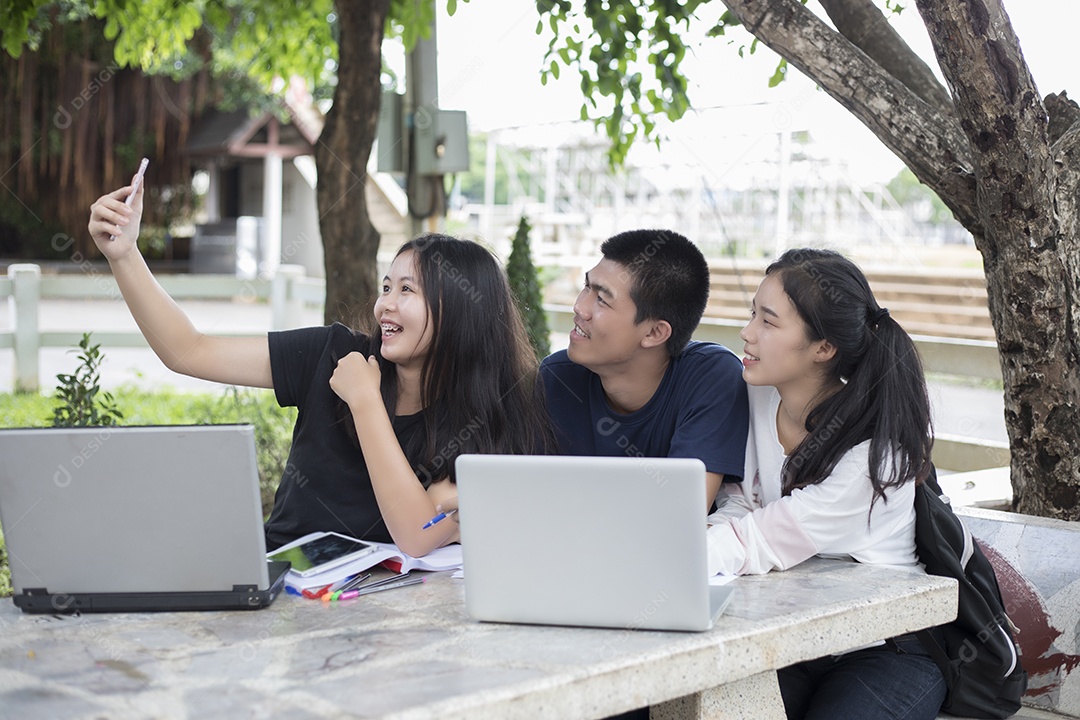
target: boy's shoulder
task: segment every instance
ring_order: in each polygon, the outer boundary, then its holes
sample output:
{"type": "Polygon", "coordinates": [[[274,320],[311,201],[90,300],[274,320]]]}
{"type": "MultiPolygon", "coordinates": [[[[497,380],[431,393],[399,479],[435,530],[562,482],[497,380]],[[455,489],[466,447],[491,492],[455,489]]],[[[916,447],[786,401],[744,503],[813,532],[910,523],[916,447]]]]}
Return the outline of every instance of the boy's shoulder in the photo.
{"type": "Polygon", "coordinates": [[[579,374],[583,376],[588,376],[592,371],[570,359],[566,350],[560,350],[549,355],[542,360],[540,366],[541,373],[544,375],[557,375],[561,377],[571,374],[579,374]]]}
{"type": "Polygon", "coordinates": [[[736,354],[725,346],[713,342],[697,341],[691,341],[677,359],[680,366],[684,366],[688,368],[717,367],[727,370],[737,370],[741,375],[742,367],[742,362],[736,354]]]}
{"type": "Polygon", "coordinates": [[[574,364],[569,358],[566,349],[551,353],[541,361],[541,367],[558,366],[564,364],[574,364]]]}

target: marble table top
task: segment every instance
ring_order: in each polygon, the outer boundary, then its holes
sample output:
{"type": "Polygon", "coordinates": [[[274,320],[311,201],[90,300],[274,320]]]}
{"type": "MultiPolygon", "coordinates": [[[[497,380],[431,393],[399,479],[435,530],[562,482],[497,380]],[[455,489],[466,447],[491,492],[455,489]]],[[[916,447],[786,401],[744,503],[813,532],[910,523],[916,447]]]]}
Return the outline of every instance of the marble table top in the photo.
{"type": "Polygon", "coordinates": [[[956,611],[956,584],[952,580],[816,558],[788,572],[735,579],[733,599],[710,632],[696,633],[528,626],[472,622],[464,613],[464,581],[436,573],[426,583],[332,604],[282,594],[269,608],[255,611],[39,616],[22,614],[9,599],[0,601],[0,718],[291,718],[545,718],[595,718],[677,698],[804,660],[953,619],[956,611]]]}

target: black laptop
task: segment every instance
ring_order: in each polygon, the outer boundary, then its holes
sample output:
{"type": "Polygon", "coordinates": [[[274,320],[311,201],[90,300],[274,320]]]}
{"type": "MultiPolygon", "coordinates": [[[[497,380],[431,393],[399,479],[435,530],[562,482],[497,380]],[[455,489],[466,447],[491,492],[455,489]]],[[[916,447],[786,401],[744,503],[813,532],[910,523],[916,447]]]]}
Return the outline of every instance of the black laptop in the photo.
{"type": "Polygon", "coordinates": [[[266,556],[253,428],[249,425],[174,426],[0,429],[0,518],[11,571],[15,605],[26,612],[49,613],[257,609],[269,605],[282,589],[288,563],[269,563],[266,556]]]}

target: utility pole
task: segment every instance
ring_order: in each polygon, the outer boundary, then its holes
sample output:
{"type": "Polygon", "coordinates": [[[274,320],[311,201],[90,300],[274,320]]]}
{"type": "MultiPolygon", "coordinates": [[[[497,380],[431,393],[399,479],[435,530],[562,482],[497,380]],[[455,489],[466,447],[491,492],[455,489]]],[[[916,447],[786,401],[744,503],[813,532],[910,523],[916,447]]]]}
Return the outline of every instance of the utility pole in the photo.
{"type": "Polygon", "coordinates": [[[465,112],[440,110],[438,103],[437,38],[435,23],[432,19],[429,37],[420,39],[406,57],[406,93],[402,96],[393,92],[384,93],[378,128],[379,146],[378,171],[404,173],[411,238],[426,232],[440,232],[446,211],[444,175],[468,171],[468,138],[465,112]]]}
{"type": "Polygon", "coordinates": [[[425,231],[434,232],[441,230],[442,218],[445,213],[443,175],[427,173],[432,169],[424,137],[429,135],[438,111],[438,75],[436,26],[433,18],[430,29],[430,37],[420,39],[407,57],[405,105],[408,155],[407,184],[406,190],[409,202],[410,237],[415,237],[425,231]],[[428,220],[427,227],[423,226],[424,219],[428,220]]]}

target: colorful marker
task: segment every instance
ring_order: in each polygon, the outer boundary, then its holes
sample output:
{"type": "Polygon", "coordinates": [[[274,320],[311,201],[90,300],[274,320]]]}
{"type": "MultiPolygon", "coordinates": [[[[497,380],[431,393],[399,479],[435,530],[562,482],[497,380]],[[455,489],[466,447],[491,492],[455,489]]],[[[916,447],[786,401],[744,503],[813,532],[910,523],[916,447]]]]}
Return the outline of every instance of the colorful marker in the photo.
{"type": "Polygon", "coordinates": [[[342,593],[338,597],[339,600],[348,600],[359,596],[396,588],[412,585],[419,584],[426,582],[426,577],[413,577],[401,580],[401,581],[363,588],[342,593]]]}

